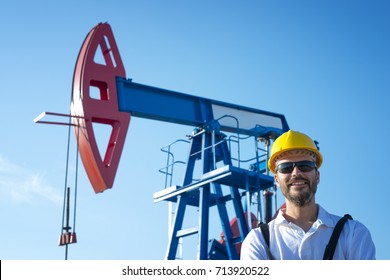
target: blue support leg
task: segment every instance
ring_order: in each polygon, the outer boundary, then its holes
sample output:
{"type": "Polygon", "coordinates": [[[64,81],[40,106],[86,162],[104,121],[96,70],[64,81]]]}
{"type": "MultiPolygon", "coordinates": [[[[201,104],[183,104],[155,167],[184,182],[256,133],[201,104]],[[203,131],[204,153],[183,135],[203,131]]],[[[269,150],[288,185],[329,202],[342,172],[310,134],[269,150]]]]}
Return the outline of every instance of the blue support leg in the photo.
{"type": "Polygon", "coordinates": [[[199,237],[198,246],[199,246],[198,253],[198,260],[207,260],[208,256],[208,242],[209,220],[209,208],[210,184],[207,184],[199,189],[199,237]]]}
{"type": "Polygon", "coordinates": [[[217,197],[217,206],[221,224],[224,235],[226,247],[229,258],[229,259],[234,260],[238,259],[238,255],[235,246],[234,242],[232,242],[233,238],[233,234],[232,230],[230,226],[230,222],[227,211],[225,201],[220,201],[223,197],[222,189],[221,188],[220,184],[213,183],[214,187],[214,190],[217,197]]]}

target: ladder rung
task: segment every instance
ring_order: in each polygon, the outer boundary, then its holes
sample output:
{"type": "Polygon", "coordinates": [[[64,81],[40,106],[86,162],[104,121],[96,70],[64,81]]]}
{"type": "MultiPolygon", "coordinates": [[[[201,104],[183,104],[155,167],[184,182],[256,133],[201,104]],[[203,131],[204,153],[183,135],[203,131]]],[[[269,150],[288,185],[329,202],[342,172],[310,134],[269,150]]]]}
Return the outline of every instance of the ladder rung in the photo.
{"type": "Polygon", "coordinates": [[[197,234],[199,230],[199,227],[197,226],[195,226],[190,228],[184,229],[177,231],[176,236],[177,238],[184,237],[194,234],[197,234]]]}

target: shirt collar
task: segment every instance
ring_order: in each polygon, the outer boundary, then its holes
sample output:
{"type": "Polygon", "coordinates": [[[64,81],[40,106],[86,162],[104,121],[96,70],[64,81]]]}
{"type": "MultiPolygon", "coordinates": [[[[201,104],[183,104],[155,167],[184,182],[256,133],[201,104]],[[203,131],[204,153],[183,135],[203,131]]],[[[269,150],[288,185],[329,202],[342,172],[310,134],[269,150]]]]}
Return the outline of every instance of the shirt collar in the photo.
{"type": "Polygon", "coordinates": [[[318,223],[323,224],[329,227],[335,227],[336,223],[331,217],[331,215],[323,208],[319,205],[319,211],[317,221],[318,223]]]}

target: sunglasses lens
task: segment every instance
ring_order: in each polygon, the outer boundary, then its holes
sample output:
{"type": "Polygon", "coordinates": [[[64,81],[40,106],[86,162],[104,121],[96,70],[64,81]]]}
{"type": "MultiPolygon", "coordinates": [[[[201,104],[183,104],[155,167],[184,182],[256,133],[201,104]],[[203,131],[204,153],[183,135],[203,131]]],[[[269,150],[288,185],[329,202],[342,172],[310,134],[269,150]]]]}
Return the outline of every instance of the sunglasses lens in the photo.
{"type": "Polygon", "coordinates": [[[316,164],[314,162],[310,161],[301,161],[299,162],[288,162],[282,163],[278,165],[276,171],[284,174],[288,174],[292,172],[293,171],[295,166],[297,166],[300,171],[303,172],[309,172],[315,169],[316,168],[316,164]]]}
{"type": "Polygon", "coordinates": [[[287,163],[282,163],[278,165],[276,171],[284,174],[288,174],[292,172],[294,168],[294,163],[292,162],[285,162],[287,163]]]}
{"type": "Polygon", "coordinates": [[[315,167],[315,163],[310,161],[306,162],[301,162],[300,166],[299,163],[296,164],[300,171],[303,172],[308,172],[312,171],[315,167]]]}

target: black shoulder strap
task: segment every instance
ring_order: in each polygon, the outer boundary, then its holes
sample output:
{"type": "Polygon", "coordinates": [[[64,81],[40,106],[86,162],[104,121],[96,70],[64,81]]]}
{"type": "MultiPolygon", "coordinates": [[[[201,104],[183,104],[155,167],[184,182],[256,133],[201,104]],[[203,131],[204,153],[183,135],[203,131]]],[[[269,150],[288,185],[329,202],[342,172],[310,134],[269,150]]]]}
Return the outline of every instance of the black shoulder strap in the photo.
{"type": "Polygon", "coordinates": [[[269,248],[270,244],[270,240],[269,225],[267,223],[261,222],[259,225],[261,229],[261,231],[265,240],[266,243],[269,248]]]}
{"type": "Polygon", "coordinates": [[[267,223],[261,222],[259,225],[260,228],[263,236],[265,240],[267,246],[266,249],[268,257],[270,260],[274,259],[270,251],[270,240],[269,225],[267,223]]]}
{"type": "Polygon", "coordinates": [[[347,220],[351,219],[352,221],[352,217],[348,214],[345,214],[337,223],[334,229],[331,237],[327,246],[326,247],[323,258],[323,260],[332,260],[338,241],[340,235],[344,225],[347,221],[347,220]]]}

